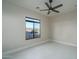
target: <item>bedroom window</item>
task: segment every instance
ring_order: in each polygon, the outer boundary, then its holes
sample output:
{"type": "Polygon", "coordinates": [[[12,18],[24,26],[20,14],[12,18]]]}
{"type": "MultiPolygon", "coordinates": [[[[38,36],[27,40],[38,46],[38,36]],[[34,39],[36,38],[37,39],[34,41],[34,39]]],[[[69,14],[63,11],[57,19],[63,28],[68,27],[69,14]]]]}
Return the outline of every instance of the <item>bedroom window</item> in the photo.
{"type": "Polygon", "coordinates": [[[26,40],[38,38],[40,38],[40,20],[28,17],[25,18],[26,29],[25,34],[26,32],[26,40]]]}

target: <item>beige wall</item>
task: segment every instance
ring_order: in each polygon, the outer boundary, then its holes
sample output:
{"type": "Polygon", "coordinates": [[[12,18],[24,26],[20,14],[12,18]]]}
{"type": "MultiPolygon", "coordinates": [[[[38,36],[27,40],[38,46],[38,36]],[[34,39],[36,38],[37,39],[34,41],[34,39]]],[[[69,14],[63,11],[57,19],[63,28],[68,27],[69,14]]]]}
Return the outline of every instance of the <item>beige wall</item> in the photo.
{"type": "Polygon", "coordinates": [[[2,21],[3,25],[2,23],[3,27],[2,30],[3,28],[3,41],[2,39],[3,43],[2,46],[3,44],[3,52],[9,51],[15,49],[19,48],[20,47],[26,46],[27,47],[29,45],[39,42],[43,41],[48,39],[48,21],[46,17],[38,14],[37,13],[33,11],[33,12],[27,9],[22,8],[16,5],[13,5],[13,4],[3,0],[3,9],[2,13],[4,14],[2,16],[3,20],[2,18],[3,22],[2,21]],[[27,16],[39,19],[41,20],[41,38],[36,39],[32,40],[25,40],[25,18],[24,20],[25,16],[27,16]]]}
{"type": "Polygon", "coordinates": [[[77,41],[77,17],[76,13],[77,15],[76,10],[75,10],[73,11],[72,11],[68,13],[61,15],[51,17],[51,25],[52,37],[51,35],[52,39],[52,40],[59,41],[63,42],[61,43],[66,43],[76,45],[77,41]]]}

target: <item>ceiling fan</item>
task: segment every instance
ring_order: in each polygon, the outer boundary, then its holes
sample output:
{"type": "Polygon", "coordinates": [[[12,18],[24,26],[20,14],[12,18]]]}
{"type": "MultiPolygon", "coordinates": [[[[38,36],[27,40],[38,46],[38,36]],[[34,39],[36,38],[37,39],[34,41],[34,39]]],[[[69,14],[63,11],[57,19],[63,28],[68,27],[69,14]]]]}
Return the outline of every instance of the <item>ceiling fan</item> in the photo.
{"type": "Polygon", "coordinates": [[[51,2],[52,4],[53,0],[49,0],[49,5],[46,1],[45,4],[48,8],[49,9],[44,9],[39,11],[48,11],[47,15],[48,14],[52,13],[50,12],[52,11],[58,13],[60,12],[56,10],[55,9],[60,7],[64,5],[62,4],[52,7],[51,2]]]}

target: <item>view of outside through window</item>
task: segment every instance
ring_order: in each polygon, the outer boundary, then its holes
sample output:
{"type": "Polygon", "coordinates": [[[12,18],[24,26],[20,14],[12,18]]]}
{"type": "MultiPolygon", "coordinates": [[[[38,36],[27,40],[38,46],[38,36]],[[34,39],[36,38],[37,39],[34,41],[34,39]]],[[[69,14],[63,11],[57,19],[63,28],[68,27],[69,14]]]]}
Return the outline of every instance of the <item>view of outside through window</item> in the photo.
{"type": "Polygon", "coordinates": [[[37,20],[27,17],[25,21],[26,27],[26,40],[30,39],[39,38],[40,36],[40,22],[41,21],[37,20]]]}

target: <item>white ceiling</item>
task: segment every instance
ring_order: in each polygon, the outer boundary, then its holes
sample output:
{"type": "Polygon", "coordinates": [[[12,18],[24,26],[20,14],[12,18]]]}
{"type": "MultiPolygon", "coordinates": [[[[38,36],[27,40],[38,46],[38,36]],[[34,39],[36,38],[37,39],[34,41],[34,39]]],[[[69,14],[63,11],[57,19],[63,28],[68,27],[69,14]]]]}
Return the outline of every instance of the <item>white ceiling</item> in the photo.
{"type": "MultiPolygon", "coordinates": [[[[39,11],[43,9],[47,9],[47,8],[45,4],[45,2],[48,2],[50,0],[7,0],[22,7],[30,9],[43,15],[47,15],[47,11],[39,11]],[[40,9],[36,9],[36,7],[40,7],[40,9]]],[[[53,0],[52,7],[60,4],[63,4],[63,6],[59,8],[56,9],[59,11],[61,12],[59,14],[65,13],[76,9],[77,7],[76,8],[77,3],[76,2],[78,1],[74,0],[53,0]]],[[[49,16],[57,15],[59,13],[51,12],[51,14],[49,16]]]]}

